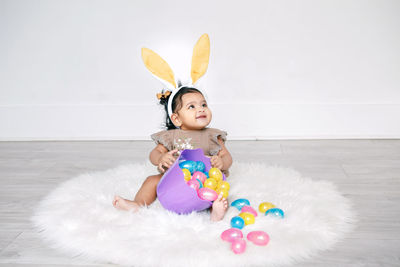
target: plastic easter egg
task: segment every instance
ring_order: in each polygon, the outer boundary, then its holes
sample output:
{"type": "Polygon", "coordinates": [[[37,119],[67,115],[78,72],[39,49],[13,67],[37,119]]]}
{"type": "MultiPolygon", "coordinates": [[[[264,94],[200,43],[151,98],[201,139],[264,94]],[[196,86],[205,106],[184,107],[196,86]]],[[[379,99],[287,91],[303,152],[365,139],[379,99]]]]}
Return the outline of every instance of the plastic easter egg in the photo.
{"type": "Polygon", "coordinates": [[[185,168],[183,169],[182,170],[184,174],[184,179],[185,181],[189,181],[191,178],[191,174],[189,170],[185,168]]]}
{"type": "Polygon", "coordinates": [[[216,191],[218,195],[222,193],[222,197],[226,199],[228,198],[229,192],[227,189],[217,189],[216,191]]]}
{"type": "Polygon", "coordinates": [[[246,206],[250,206],[250,202],[246,199],[237,199],[231,203],[231,207],[232,206],[236,208],[240,211],[241,210],[243,206],[248,205],[246,206]]]}
{"type": "Polygon", "coordinates": [[[198,195],[201,199],[209,201],[213,201],[217,199],[218,198],[218,194],[213,190],[209,188],[205,187],[198,189],[198,195]]]}
{"type": "Polygon", "coordinates": [[[265,213],[268,209],[275,208],[275,205],[271,203],[267,202],[264,202],[260,204],[259,207],[259,211],[263,213],[265,213]]]}
{"type": "Polygon", "coordinates": [[[243,212],[239,214],[239,217],[243,218],[245,225],[247,225],[254,224],[255,222],[255,216],[251,213],[247,212],[243,212]]]}
{"type": "Polygon", "coordinates": [[[198,179],[196,179],[199,183],[199,189],[204,187],[202,182],[198,179]]]}
{"type": "Polygon", "coordinates": [[[272,209],[268,209],[265,213],[266,217],[267,215],[271,215],[277,217],[284,218],[284,214],[283,210],[282,210],[278,208],[270,208],[272,209]]]}
{"type": "Polygon", "coordinates": [[[179,166],[181,169],[185,169],[184,168],[189,170],[191,174],[192,173],[195,171],[196,163],[196,162],[191,160],[187,160],[185,161],[184,161],[180,163],[179,162],[179,166]]]}
{"type": "Polygon", "coordinates": [[[244,219],[238,216],[236,216],[231,219],[231,227],[234,228],[241,229],[243,228],[245,224],[244,219]]]}
{"type": "Polygon", "coordinates": [[[211,188],[209,189],[216,190],[218,182],[217,184],[217,181],[213,178],[209,178],[207,179],[206,179],[203,185],[205,186],[203,187],[211,188]]]}
{"type": "Polygon", "coordinates": [[[228,192],[230,188],[230,184],[226,181],[219,181],[218,185],[218,189],[226,189],[228,192]]]}
{"type": "Polygon", "coordinates": [[[195,179],[192,179],[187,182],[188,186],[192,188],[197,191],[200,187],[199,181],[195,179]]]}
{"type": "Polygon", "coordinates": [[[267,245],[270,239],[268,234],[263,231],[253,231],[249,233],[248,232],[247,238],[248,240],[256,245],[263,246],[267,245]]]}
{"type": "Polygon", "coordinates": [[[246,243],[244,239],[236,239],[232,241],[231,247],[232,251],[236,254],[240,254],[244,252],[245,252],[246,248],[246,243]]]}
{"type": "Polygon", "coordinates": [[[217,168],[211,168],[208,173],[209,173],[209,177],[212,178],[216,179],[217,181],[222,180],[223,180],[223,175],[221,171],[217,168]]]}
{"type": "Polygon", "coordinates": [[[243,234],[242,231],[236,228],[231,228],[229,229],[224,231],[221,235],[221,239],[228,242],[232,242],[235,239],[239,238],[239,239],[243,238],[243,234]]]}
{"type": "Polygon", "coordinates": [[[258,214],[256,210],[250,206],[243,206],[241,210],[241,212],[247,212],[253,214],[256,218],[258,215],[258,214]]]}
{"type": "Polygon", "coordinates": [[[199,179],[203,184],[207,178],[204,173],[200,172],[201,171],[197,171],[193,173],[192,178],[197,179],[199,179]]]}
{"type": "Polygon", "coordinates": [[[217,186],[216,191],[219,190],[222,184],[222,181],[217,181],[217,186]]]}
{"type": "Polygon", "coordinates": [[[201,161],[196,161],[196,164],[195,171],[204,172],[205,168],[206,168],[205,164],[201,161]]]}
{"type": "Polygon", "coordinates": [[[208,172],[203,172],[206,176],[208,180],[209,176],[208,172]]]}

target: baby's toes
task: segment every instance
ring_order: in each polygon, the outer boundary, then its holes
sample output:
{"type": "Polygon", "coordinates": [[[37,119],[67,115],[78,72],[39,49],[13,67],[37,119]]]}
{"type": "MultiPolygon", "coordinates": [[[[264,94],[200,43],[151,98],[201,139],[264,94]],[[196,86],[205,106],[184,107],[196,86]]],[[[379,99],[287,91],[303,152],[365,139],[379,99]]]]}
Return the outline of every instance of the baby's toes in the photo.
{"type": "Polygon", "coordinates": [[[113,203],[112,201],[113,206],[116,206],[118,201],[121,199],[119,196],[114,196],[113,203]]]}

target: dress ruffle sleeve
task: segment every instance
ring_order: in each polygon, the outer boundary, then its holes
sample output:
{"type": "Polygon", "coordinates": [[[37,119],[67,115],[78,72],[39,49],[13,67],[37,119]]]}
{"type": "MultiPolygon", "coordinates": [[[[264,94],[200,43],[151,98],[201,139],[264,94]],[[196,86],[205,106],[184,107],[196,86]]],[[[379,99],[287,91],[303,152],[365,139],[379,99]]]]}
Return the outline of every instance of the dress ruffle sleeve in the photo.
{"type": "Polygon", "coordinates": [[[173,141],[174,139],[172,131],[164,130],[151,135],[152,140],[154,140],[156,144],[160,144],[162,145],[169,151],[173,150],[173,141]]]}
{"type": "Polygon", "coordinates": [[[220,150],[222,149],[218,141],[218,136],[219,138],[220,136],[224,143],[227,140],[226,135],[227,137],[227,132],[219,130],[219,129],[210,128],[209,131],[210,147],[209,152],[211,156],[217,155],[220,150]]]}

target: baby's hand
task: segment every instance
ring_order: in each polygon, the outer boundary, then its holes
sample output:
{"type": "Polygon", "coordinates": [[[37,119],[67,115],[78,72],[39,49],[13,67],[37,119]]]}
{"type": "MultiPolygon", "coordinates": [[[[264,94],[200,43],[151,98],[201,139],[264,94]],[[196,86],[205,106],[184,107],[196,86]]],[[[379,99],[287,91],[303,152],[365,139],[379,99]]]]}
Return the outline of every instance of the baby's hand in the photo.
{"type": "Polygon", "coordinates": [[[174,153],[178,152],[178,149],[174,149],[162,155],[159,160],[158,169],[163,173],[173,165],[176,159],[173,155],[174,155],[174,153]]]}
{"type": "Polygon", "coordinates": [[[217,168],[221,170],[223,167],[223,163],[222,158],[216,155],[214,156],[212,156],[210,160],[211,162],[212,167],[213,167],[217,168]]]}

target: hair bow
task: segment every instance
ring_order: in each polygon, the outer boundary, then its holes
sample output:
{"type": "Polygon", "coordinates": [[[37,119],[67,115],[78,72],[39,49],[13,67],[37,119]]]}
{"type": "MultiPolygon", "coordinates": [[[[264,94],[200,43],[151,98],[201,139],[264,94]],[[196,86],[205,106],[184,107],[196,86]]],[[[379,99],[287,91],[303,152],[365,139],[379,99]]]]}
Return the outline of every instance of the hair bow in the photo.
{"type": "Polygon", "coordinates": [[[171,93],[171,91],[167,91],[163,93],[157,93],[157,99],[159,100],[165,98],[167,98],[171,93]]]}

